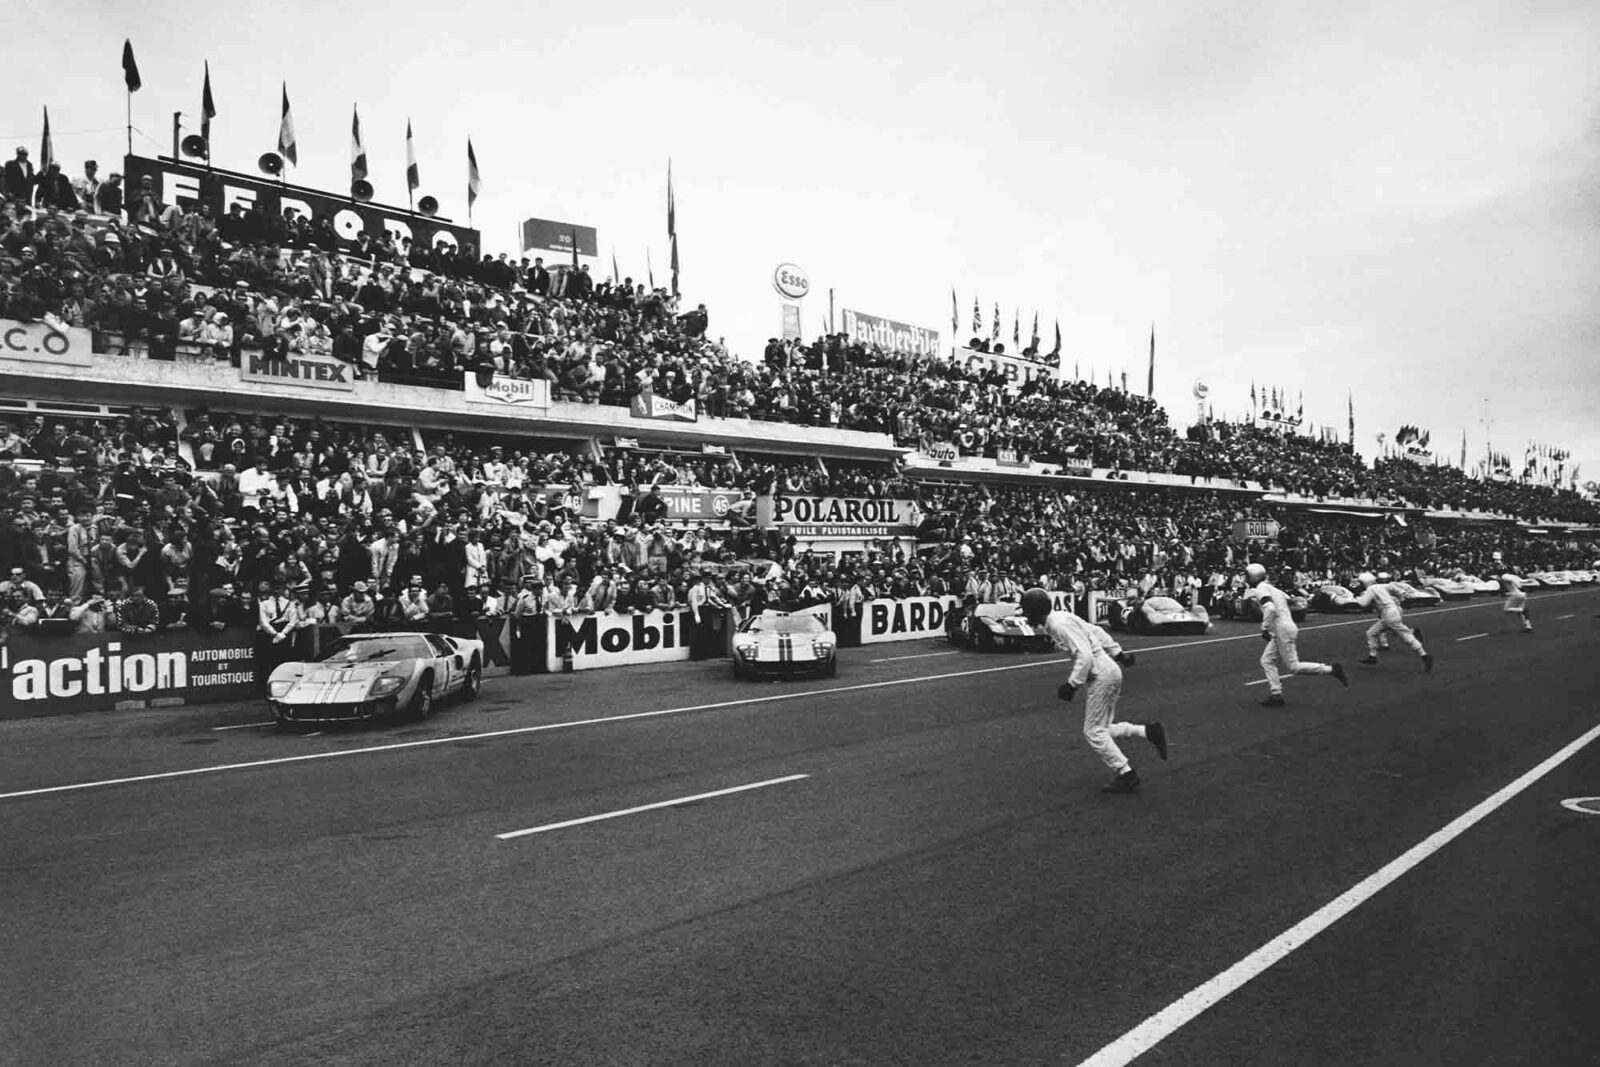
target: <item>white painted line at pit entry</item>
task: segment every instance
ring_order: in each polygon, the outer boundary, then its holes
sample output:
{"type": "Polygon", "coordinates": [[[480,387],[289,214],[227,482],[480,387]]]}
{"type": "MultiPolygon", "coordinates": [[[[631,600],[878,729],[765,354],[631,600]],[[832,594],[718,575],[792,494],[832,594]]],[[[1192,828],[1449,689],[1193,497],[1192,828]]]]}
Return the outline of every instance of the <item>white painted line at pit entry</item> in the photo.
{"type": "MultiPolygon", "coordinates": [[[[757,697],[459,735],[240,762],[27,789],[0,793],[0,801],[123,785],[194,777],[226,772],[382,753],[581,727],[799,699],[1057,665],[1064,661],[1057,655],[1021,663],[827,688],[761,695],[757,697]]],[[[1258,633],[1250,633],[1130,649],[1139,654],[1240,641],[1260,640],[1258,633]]],[[[1498,607],[1499,601],[1483,602],[1412,612],[1413,616],[1435,615],[1479,608],[1498,607]]],[[[1365,619],[1350,619],[1300,628],[1300,632],[1343,627],[1368,625],[1365,619]]],[[[1576,594],[1554,592],[1543,599],[1576,594]]]]}
{"type": "Polygon", "coordinates": [[[1582,814],[1596,816],[1600,816],[1600,796],[1595,797],[1587,797],[1567,798],[1560,801],[1563,808],[1582,814]]]}
{"type": "Polygon", "coordinates": [[[947,656],[959,654],[953,650],[936,652],[883,658],[870,660],[869,662],[874,663],[892,662],[896,661],[947,656]]]}
{"type": "Polygon", "coordinates": [[[1118,1067],[1128,1064],[1305,944],[1532,785],[1600,737],[1600,726],[1596,726],[1307,917],[1236,963],[1199,986],[1081,1062],[1080,1067],[1118,1067]]]}
{"type": "Polygon", "coordinates": [[[622,817],[630,815],[768,787],[808,778],[808,773],[787,776],[709,792],[634,807],[495,835],[497,840],[508,840],[560,829],[622,817]]]}
{"type": "Polygon", "coordinates": [[[1473,640],[1489,636],[1487,632],[1460,637],[1455,639],[1457,643],[1473,640]]]}
{"type": "Polygon", "coordinates": [[[217,726],[210,728],[214,731],[224,731],[244,729],[260,728],[276,725],[276,720],[269,721],[234,725],[217,726]]]}

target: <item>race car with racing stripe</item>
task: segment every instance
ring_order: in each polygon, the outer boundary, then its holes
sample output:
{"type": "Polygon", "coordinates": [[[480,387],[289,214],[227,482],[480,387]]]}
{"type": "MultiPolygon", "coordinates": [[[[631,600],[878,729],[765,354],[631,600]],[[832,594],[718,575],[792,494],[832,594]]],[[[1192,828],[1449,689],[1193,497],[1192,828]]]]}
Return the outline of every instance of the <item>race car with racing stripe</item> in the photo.
{"type": "Polygon", "coordinates": [[[733,673],[736,680],[767,676],[793,676],[811,674],[833,677],[837,674],[837,637],[817,615],[801,611],[790,613],[770,609],[741,623],[733,637],[733,673]]]}
{"type": "Polygon", "coordinates": [[[1364,610],[1357,602],[1357,595],[1345,586],[1329,582],[1317,588],[1310,599],[1310,607],[1318,612],[1329,613],[1358,613],[1364,610]]]}
{"type": "Polygon", "coordinates": [[[338,638],[312,660],[287,662],[272,670],[268,683],[270,705],[279,726],[315,723],[350,722],[399,717],[421,720],[431,717],[437,701],[458,694],[469,701],[480,693],[484,659],[483,641],[416,631],[354,635],[338,638]]]}
{"type": "Polygon", "coordinates": [[[951,644],[983,651],[1012,650],[1044,651],[1050,649],[1051,643],[1047,635],[1035,629],[1022,615],[1020,604],[1011,601],[987,604],[976,604],[965,610],[957,609],[947,613],[946,636],[951,644]]]}
{"type": "Polygon", "coordinates": [[[1131,632],[1141,634],[1204,634],[1211,628],[1210,615],[1204,607],[1197,605],[1188,609],[1175,599],[1164,596],[1153,596],[1140,600],[1130,601],[1123,610],[1121,624],[1131,632]]]}
{"type": "Polygon", "coordinates": [[[1424,590],[1432,590],[1446,600],[1460,600],[1471,599],[1477,592],[1472,585],[1458,578],[1431,575],[1420,577],[1417,584],[1424,590]]]}

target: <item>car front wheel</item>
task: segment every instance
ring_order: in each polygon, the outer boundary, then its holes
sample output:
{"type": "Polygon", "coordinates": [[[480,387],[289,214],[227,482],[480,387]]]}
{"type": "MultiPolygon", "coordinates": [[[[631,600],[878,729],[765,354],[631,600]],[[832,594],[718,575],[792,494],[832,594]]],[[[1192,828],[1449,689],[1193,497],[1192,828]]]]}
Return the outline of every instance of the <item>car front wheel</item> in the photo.
{"type": "Polygon", "coordinates": [[[478,660],[474,659],[470,665],[463,682],[462,693],[462,700],[469,701],[476,699],[480,693],[482,680],[482,669],[478,660]]]}
{"type": "Polygon", "coordinates": [[[421,680],[410,704],[408,709],[409,717],[417,721],[425,721],[431,717],[434,709],[433,686],[433,675],[425,675],[421,680]]]}

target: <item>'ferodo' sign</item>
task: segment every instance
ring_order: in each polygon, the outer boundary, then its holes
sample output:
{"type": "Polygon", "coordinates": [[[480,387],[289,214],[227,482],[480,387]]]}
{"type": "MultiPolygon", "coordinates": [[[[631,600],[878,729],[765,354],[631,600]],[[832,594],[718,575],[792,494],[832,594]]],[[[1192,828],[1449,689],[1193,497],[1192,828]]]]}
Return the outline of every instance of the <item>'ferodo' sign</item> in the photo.
{"type": "Polygon", "coordinates": [[[866,644],[943,636],[947,612],[960,601],[953,594],[940,597],[918,597],[898,599],[879,599],[870,601],[864,606],[861,629],[861,643],[866,644]]]}
{"type": "Polygon", "coordinates": [[[653,612],[632,615],[607,613],[573,616],[546,616],[551,629],[548,644],[548,669],[553,672],[562,671],[564,657],[571,651],[574,670],[579,670],[688,659],[693,615],[689,611],[653,612]]]}
{"type": "Polygon", "coordinates": [[[191,703],[242,698],[254,695],[254,651],[249,634],[217,635],[180,633],[137,637],[116,633],[86,634],[47,639],[16,634],[0,652],[0,719],[111,709],[120,701],[180,698],[191,703]]]}

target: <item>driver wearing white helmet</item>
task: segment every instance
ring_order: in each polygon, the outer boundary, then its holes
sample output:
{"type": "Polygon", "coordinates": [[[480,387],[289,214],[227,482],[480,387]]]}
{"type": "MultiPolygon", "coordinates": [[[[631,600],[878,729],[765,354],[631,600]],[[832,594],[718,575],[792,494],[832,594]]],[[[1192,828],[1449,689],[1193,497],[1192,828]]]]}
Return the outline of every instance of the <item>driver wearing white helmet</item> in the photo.
{"type": "Polygon", "coordinates": [[[1375,607],[1380,618],[1366,632],[1368,655],[1359,662],[1366,665],[1378,664],[1377,652],[1382,648],[1387,648],[1387,642],[1381,640],[1386,633],[1394,633],[1400,641],[1420,656],[1426,673],[1431,671],[1435,660],[1424,648],[1420,629],[1414,630],[1405,624],[1399,599],[1389,583],[1380,581],[1370,572],[1364,572],[1355,579],[1364,590],[1354,602],[1364,609],[1375,607]]]}
{"type": "Polygon", "coordinates": [[[1261,564],[1253,563],[1246,566],[1245,577],[1250,590],[1246,595],[1259,601],[1262,613],[1262,638],[1267,643],[1260,660],[1269,689],[1268,697],[1260,703],[1270,707],[1284,706],[1281,672],[1297,675],[1331,675],[1347,687],[1348,680],[1342,665],[1299,661],[1296,645],[1298,628],[1292,617],[1288,600],[1284,593],[1267,582],[1267,572],[1261,564]]]}
{"type": "Polygon", "coordinates": [[[1050,595],[1041,588],[1030,588],[1021,595],[1021,610],[1028,622],[1048,635],[1057,648],[1073,655],[1073,668],[1067,682],[1058,687],[1058,698],[1070,702],[1080,686],[1088,685],[1083,731],[1088,744],[1114,774],[1113,781],[1101,790],[1108,793],[1133,793],[1139,788],[1140,778],[1116,742],[1116,738],[1139,737],[1149,740],[1164,761],[1168,756],[1165,730],[1161,723],[1138,724],[1114,721],[1122,684],[1121,666],[1135,662],[1101,627],[1088,623],[1067,610],[1052,611],[1050,595]]]}

